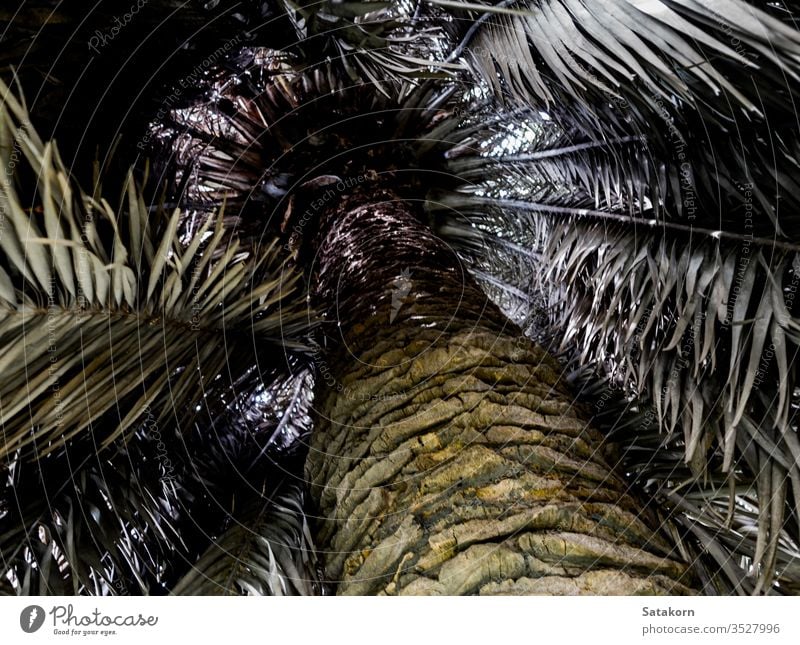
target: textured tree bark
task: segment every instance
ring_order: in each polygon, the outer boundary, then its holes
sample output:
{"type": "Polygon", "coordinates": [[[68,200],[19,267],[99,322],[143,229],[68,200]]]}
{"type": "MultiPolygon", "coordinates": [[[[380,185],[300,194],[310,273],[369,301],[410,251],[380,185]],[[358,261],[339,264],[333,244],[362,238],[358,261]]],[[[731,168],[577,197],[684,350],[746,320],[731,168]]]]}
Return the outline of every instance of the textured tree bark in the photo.
{"type": "Polygon", "coordinates": [[[486,299],[461,269],[453,254],[414,218],[408,206],[387,192],[365,204],[365,198],[345,199],[321,230],[316,278],[318,301],[337,322],[337,349],[330,355],[320,416],[307,462],[307,473],[319,510],[318,545],[324,557],[326,577],[344,594],[690,594],[690,575],[655,530],[655,522],[606,460],[601,437],[582,417],[559,378],[559,364],[522,335],[486,299]]]}

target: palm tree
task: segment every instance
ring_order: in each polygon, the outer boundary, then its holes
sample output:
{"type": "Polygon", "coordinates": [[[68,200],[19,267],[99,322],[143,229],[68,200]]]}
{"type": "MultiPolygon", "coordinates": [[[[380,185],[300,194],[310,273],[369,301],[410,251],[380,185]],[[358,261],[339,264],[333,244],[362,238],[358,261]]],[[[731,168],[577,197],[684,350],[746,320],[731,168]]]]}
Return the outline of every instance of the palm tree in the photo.
{"type": "Polygon", "coordinates": [[[795,106],[800,50],[795,8],[775,1],[757,8],[741,0],[474,2],[453,0],[188,4],[153,0],[109,31],[119,16],[107,8],[80,19],[41,0],[28,19],[4,14],[9,83],[0,85],[0,237],[1,455],[7,482],[0,498],[0,593],[596,594],[795,593],[800,585],[800,444],[797,437],[798,237],[795,220],[800,191],[792,172],[800,157],[795,106]],[[165,22],[179,56],[141,45],[165,22]],[[78,107],[46,97],[68,97],[80,88],[78,107]],[[95,57],[79,62],[95,36],[95,57]],[[114,83],[122,59],[125,89],[114,83]],[[95,148],[105,151],[85,173],[95,148]]]}

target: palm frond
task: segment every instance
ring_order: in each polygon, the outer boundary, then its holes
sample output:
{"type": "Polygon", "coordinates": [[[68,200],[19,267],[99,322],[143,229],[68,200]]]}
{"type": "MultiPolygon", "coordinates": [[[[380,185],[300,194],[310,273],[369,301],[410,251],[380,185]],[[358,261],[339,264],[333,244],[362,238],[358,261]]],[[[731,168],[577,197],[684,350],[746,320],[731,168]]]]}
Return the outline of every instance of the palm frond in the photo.
{"type": "Polygon", "coordinates": [[[283,0],[283,5],[291,21],[307,62],[315,65],[327,58],[336,61],[345,78],[351,82],[368,82],[380,93],[388,97],[396,93],[387,89],[392,85],[400,85],[399,97],[405,96],[422,79],[451,77],[462,68],[461,64],[447,60],[453,30],[444,11],[421,0],[365,0],[354,2],[283,0]]]}
{"type": "MultiPolygon", "coordinates": [[[[18,594],[164,594],[208,548],[212,537],[227,529],[243,498],[281,488],[276,475],[302,477],[302,455],[292,456],[298,450],[299,438],[310,432],[310,385],[308,372],[300,359],[294,359],[296,375],[288,375],[278,368],[248,370],[229,386],[215,380],[205,394],[193,431],[158,427],[151,416],[138,425],[132,437],[114,452],[94,453],[90,447],[70,446],[61,454],[51,454],[30,464],[18,458],[10,466],[10,477],[4,490],[0,490],[0,577],[8,573],[18,594]],[[59,567],[42,568],[56,556],[59,567]]],[[[298,550],[294,567],[308,579],[316,575],[298,550]]]]}
{"type": "MultiPolygon", "coordinates": [[[[709,455],[706,475],[699,479],[685,459],[685,440],[682,433],[663,434],[649,396],[631,396],[612,381],[585,366],[580,366],[573,352],[568,351],[561,355],[569,367],[568,379],[593,416],[594,423],[606,433],[610,442],[620,447],[619,462],[621,468],[655,501],[674,542],[699,574],[708,592],[725,595],[764,592],[794,595],[799,581],[800,544],[790,523],[781,525],[779,520],[784,517],[783,496],[778,490],[765,491],[761,479],[771,475],[772,458],[780,459],[779,453],[770,454],[753,446],[743,449],[751,456],[758,451],[763,467],[754,469],[746,456],[728,474],[722,472],[722,455],[718,450],[709,455]],[[777,521],[772,527],[764,522],[767,517],[777,521]],[[774,504],[777,508],[760,508],[774,504]]],[[[785,482],[785,470],[778,481],[778,488],[785,482]]]]}
{"type": "Polygon", "coordinates": [[[248,335],[253,342],[298,350],[308,325],[305,304],[297,295],[297,274],[289,270],[275,241],[263,248],[240,248],[235,240],[223,247],[222,217],[208,218],[190,241],[182,245],[175,235],[182,211],[150,213],[129,175],[120,215],[100,196],[88,194],[72,183],[53,143],[43,143],[30,126],[24,106],[2,85],[3,104],[0,108],[0,138],[3,162],[8,163],[15,152],[37,180],[35,195],[27,209],[11,176],[0,179],[0,208],[3,214],[2,261],[0,268],[0,326],[1,368],[6,376],[0,394],[4,427],[0,455],[7,456],[19,449],[43,456],[59,449],[70,439],[90,433],[101,448],[124,436],[149,409],[160,424],[177,422],[184,428],[193,408],[191,404],[238,352],[248,352],[248,335]],[[99,418],[113,414],[115,422],[98,424],[99,418]],[[180,410],[174,410],[171,401],[183,402],[180,410]]]}
{"type": "Polygon", "coordinates": [[[83,457],[71,450],[68,459],[51,454],[32,465],[18,458],[13,465],[13,479],[1,494],[8,508],[0,524],[0,563],[3,577],[14,582],[15,593],[46,595],[82,594],[103,595],[158,593],[173,574],[181,556],[188,558],[187,549],[174,525],[180,510],[176,473],[164,450],[163,441],[139,432],[114,459],[93,456],[83,457]]]}
{"type": "Polygon", "coordinates": [[[321,591],[320,582],[314,574],[316,568],[316,558],[303,509],[303,497],[300,487],[292,486],[274,500],[261,500],[244,511],[192,566],[191,570],[172,588],[171,593],[178,595],[313,595],[321,591]]]}
{"type": "MultiPolygon", "coordinates": [[[[658,99],[674,104],[674,98],[697,107],[704,99],[725,93],[749,113],[760,114],[762,105],[753,89],[726,77],[728,61],[754,70],[767,61],[794,78],[799,59],[796,52],[800,39],[796,30],[765,11],[740,0],[707,1],[699,0],[660,0],[645,4],[631,0],[611,0],[601,3],[587,3],[580,0],[547,0],[540,2],[496,3],[465,0],[426,0],[463,17],[494,16],[475,36],[472,45],[465,48],[477,73],[502,94],[515,96],[530,105],[546,109],[559,104],[607,104],[612,100],[632,101],[635,108],[659,114],[658,99]],[[760,62],[751,61],[750,52],[756,53],[760,62]]],[[[765,99],[778,104],[778,95],[765,99]]]]}
{"type": "MultiPolygon", "coordinates": [[[[574,370],[578,365],[593,366],[630,400],[652,407],[650,420],[664,433],[659,441],[642,439],[649,434],[640,426],[620,440],[648,457],[645,466],[626,465],[627,472],[640,472],[644,481],[660,479],[655,466],[677,449],[685,469],[670,468],[661,496],[685,518],[719,511],[694,502],[688,492],[693,485],[709,495],[704,483],[714,482],[712,501],[737,507],[736,518],[757,517],[736,557],[750,557],[753,564],[733,569],[757,592],[771,587],[779,543],[797,544],[800,537],[800,477],[795,394],[800,325],[795,293],[800,282],[800,240],[757,236],[732,227],[711,229],[676,217],[671,181],[647,140],[636,137],[591,141],[577,131],[565,132],[554,120],[527,111],[528,118],[513,122],[501,112],[482,123],[440,126],[448,167],[463,183],[458,189],[436,192],[428,202],[440,233],[460,249],[478,276],[524,327],[534,321],[554,351],[566,354],[574,370]]],[[[751,223],[764,213],[752,191],[744,191],[746,214],[751,223]]]]}
{"type": "MultiPolygon", "coordinates": [[[[788,241],[799,223],[800,185],[790,170],[800,163],[794,111],[800,74],[800,33],[769,5],[759,9],[741,0],[714,2],[663,0],[644,4],[630,0],[589,3],[578,0],[553,0],[512,5],[452,0],[430,0],[462,16],[493,16],[476,34],[464,54],[475,74],[494,89],[494,94],[546,113],[571,140],[566,145],[602,144],[612,151],[616,142],[641,136],[650,157],[647,188],[655,217],[685,225],[788,241]],[[759,218],[749,218],[751,206],[758,206],[759,218]]],[[[625,179],[635,184],[636,174],[625,179]]]]}

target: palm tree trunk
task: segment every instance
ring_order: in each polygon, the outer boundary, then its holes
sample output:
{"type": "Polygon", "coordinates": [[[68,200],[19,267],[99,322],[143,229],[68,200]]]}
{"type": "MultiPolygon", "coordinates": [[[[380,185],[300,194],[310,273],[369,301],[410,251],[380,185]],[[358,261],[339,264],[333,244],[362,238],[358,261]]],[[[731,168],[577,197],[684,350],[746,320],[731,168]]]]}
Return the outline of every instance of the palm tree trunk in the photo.
{"type": "Polygon", "coordinates": [[[585,420],[560,378],[559,364],[519,332],[485,297],[461,268],[455,256],[416,219],[410,205],[387,191],[350,195],[333,208],[319,229],[315,278],[317,301],[336,323],[335,348],[318,364],[324,387],[320,415],[307,462],[307,474],[319,512],[317,543],[324,557],[326,575],[341,594],[689,594],[692,583],[686,569],[656,530],[656,522],[610,465],[601,437],[585,420]]]}

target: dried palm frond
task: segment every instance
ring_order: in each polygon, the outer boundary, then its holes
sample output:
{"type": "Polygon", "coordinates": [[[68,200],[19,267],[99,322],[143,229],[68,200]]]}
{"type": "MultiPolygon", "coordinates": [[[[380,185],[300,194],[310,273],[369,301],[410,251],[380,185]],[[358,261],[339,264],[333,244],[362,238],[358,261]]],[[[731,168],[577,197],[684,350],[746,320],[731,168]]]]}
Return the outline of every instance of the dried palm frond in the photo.
{"type": "Polygon", "coordinates": [[[305,51],[305,59],[309,62],[318,62],[328,58],[333,59],[351,82],[369,81],[377,91],[389,97],[387,86],[399,82],[402,86],[400,97],[410,91],[419,79],[447,77],[460,69],[460,64],[445,60],[450,48],[451,34],[454,30],[445,12],[421,0],[366,0],[358,2],[283,0],[283,5],[294,27],[297,40],[305,51]]]}
{"type": "MultiPolygon", "coordinates": [[[[726,94],[747,113],[762,114],[765,101],[780,107],[780,94],[759,98],[758,91],[737,80],[766,64],[769,76],[761,79],[763,85],[777,84],[790,91],[778,71],[796,78],[798,32],[790,25],[791,15],[783,12],[785,23],[775,15],[781,10],[776,6],[755,7],[743,1],[665,0],[643,3],[632,0],[611,0],[601,3],[589,3],[582,0],[552,0],[491,3],[471,0],[426,0],[431,4],[445,8],[455,15],[473,19],[463,21],[465,33],[477,16],[490,15],[488,22],[474,34],[471,43],[463,49],[473,70],[501,93],[532,107],[547,110],[562,105],[585,112],[575,123],[580,125],[592,123],[592,105],[599,109],[614,102],[631,111],[630,118],[676,114],[681,103],[705,111],[712,120],[729,116],[714,111],[714,104],[703,106],[703,98],[726,94]],[[734,64],[739,74],[728,76],[734,64]]],[[[594,122],[609,131],[615,122],[594,122]]]]}
{"type": "MultiPolygon", "coordinates": [[[[461,16],[491,16],[484,26],[476,32],[463,54],[475,75],[494,88],[494,96],[529,109],[544,111],[564,136],[563,147],[578,145],[603,146],[612,155],[622,140],[644,143],[649,160],[647,188],[651,205],[628,214],[636,216],[652,207],[654,218],[714,231],[789,241],[800,223],[800,185],[795,178],[800,154],[794,106],[800,98],[800,34],[791,23],[792,13],[770,2],[759,9],[743,1],[659,0],[647,3],[623,0],[595,3],[573,0],[490,4],[457,0],[429,0],[461,16]],[[747,217],[755,206],[757,218],[747,217]]],[[[611,174],[613,183],[635,185],[642,172],[629,175],[611,174]]],[[[531,160],[507,160],[526,171],[531,160]]],[[[604,165],[582,170],[603,172],[604,165]]],[[[562,166],[572,162],[564,156],[562,166]]]]}
{"type": "Polygon", "coordinates": [[[276,500],[262,500],[243,510],[241,519],[232,516],[230,526],[192,566],[190,570],[170,591],[177,595],[315,595],[322,590],[316,571],[317,565],[308,525],[304,514],[302,488],[296,486],[287,488],[276,500]]]}
{"type": "MultiPolygon", "coordinates": [[[[277,242],[245,247],[225,237],[223,211],[210,211],[194,235],[183,241],[176,235],[183,213],[146,205],[130,174],[116,210],[100,195],[99,180],[89,195],[70,177],[53,142],[43,143],[30,122],[25,104],[0,84],[0,157],[10,171],[0,181],[0,339],[4,380],[0,390],[0,414],[2,418],[0,512],[0,578],[11,593],[66,594],[164,593],[222,526],[219,514],[192,522],[193,501],[216,478],[229,477],[232,454],[219,455],[193,439],[197,425],[207,411],[220,431],[237,415],[214,404],[228,381],[239,399],[244,391],[258,394],[243,418],[261,424],[252,434],[259,451],[246,455],[254,486],[275,488],[263,455],[307,431],[300,404],[279,394],[287,360],[301,363],[311,322],[305,300],[277,242]]],[[[233,509],[221,495],[215,501],[226,519],[233,509]]],[[[240,439],[250,428],[240,423],[240,439]]]]}
{"type": "MultiPolygon", "coordinates": [[[[758,480],[771,476],[770,457],[765,451],[760,454],[765,467],[754,476],[748,457],[736,464],[729,474],[721,473],[721,453],[710,454],[706,477],[697,478],[684,458],[685,450],[683,434],[664,435],[647,395],[635,398],[590,368],[579,366],[568,368],[568,378],[581,400],[593,414],[594,423],[607,434],[609,441],[620,447],[619,464],[654,501],[663,520],[662,526],[702,580],[707,593],[748,595],[758,591],[794,595],[798,590],[800,545],[791,526],[764,526],[765,517],[782,517],[782,509],[760,509],[761,502],[782,504],[783,496],[767,494],[758,480]],[[758,552],[768,544],[771,550],[768,554],[758,552]]],[[[576,365],[575,357],[568,352],[561,356],[571,365],[576,365]]],[[[748,448],[751,458],[756,451],[748,448]]]]}
{"type": "Polygon", "coordinates": [[[66,594],[121,595],[163,592],[165,582],[174,577],[182,556],[187,559],[188,551],[175,525],[180,516],[180,501],[177,491],[177,459],[173,453],[171,462],[166,453],[164,439],[146,424],[117,455],[111,458],[83,454],[75,450],[67,450],[67,458],[50,455],[30,464],[17,457],[11,466],[12,475],[1,494],[7,508],[0,515],[0,563],[3,579],[12,583],[15,592],[21,595],[62,595],[66,594]]]}
{"type": "Polygon", "coordinates": [[[70,439],[89,433],[100,449],[123,437],[149,409],[160,423],[188,424],[195,399],[239,352],[249,352],[247,341],[299,349],[308,326],[304,300],[295,298],[297,275],[287,268],[275,243],[259,249],[240,249],[235,241],[222,248],[222,217],[208,218],[190,242],[182,246],[175,234],[182,211],[150,213],[129,175],[120,216],[103,197],[88,195],[72,183],[53,143],[43,143],[28,124],[24,107],[0,84],[4,102],[0,110],[0,155],[6,164],[18,149],[38,182],[30,208],[25,206],[11,176],[0,178],[0,203],[4,226],[0,242],[4,260],[0,268],[0,330],[3,432],[0,457],[19,449],[42,456],[60,449],[70,439]],[[180,410],[170,402],[180,401],[180,410]]]}
{"type": "MultiPolygon", "coordinates": [[[[458,191],[440,192],[429,202],[441,233],[460,248],[485,284],[513,307],[511,313],[527,327],[535,317],[539,332],[556,351],[566,356],[572,368],[595,366],[623,396],[624,403],[651,406],[649,424],[615,438],[647,458],[646,464],[624,466],[647,482],[659,482],[661,498],[685,518],[719,514],[714,506],[722,503],[739,522],[750,513],[758,518],[733,551],[749,559],[744,569],[734,567],[752,592],[767,590],[774,581],[778,553],[790,576],[778,584],[790,585],[800,532],[800,476],[795,393],[800,324],[795,293],[800,282],[800,244],[682,225],[671,218],[672,205],[659,190],[665,180],[646,142],[639,139],[606,142],[569,139],[556,123],[530,114],[526,129],[496,143],[501,125],[483,126],[476,141],[475,126],[448,132],[449,166],[466,182],[458,191]],[[679,449],[683,468],[662,469],[662,460],[671,459],[679,449]],[[708,504],[694,503],[689,493],[696,486],[708,504]],[[653,426],[663,431],[659,441],[651,440],[653,426]]],[[[759,211],[755,203],[749,203],[750,217],[759,211]]],[[[724,545],[729,549],[736,533],[731,532],[724,545]]]]}

